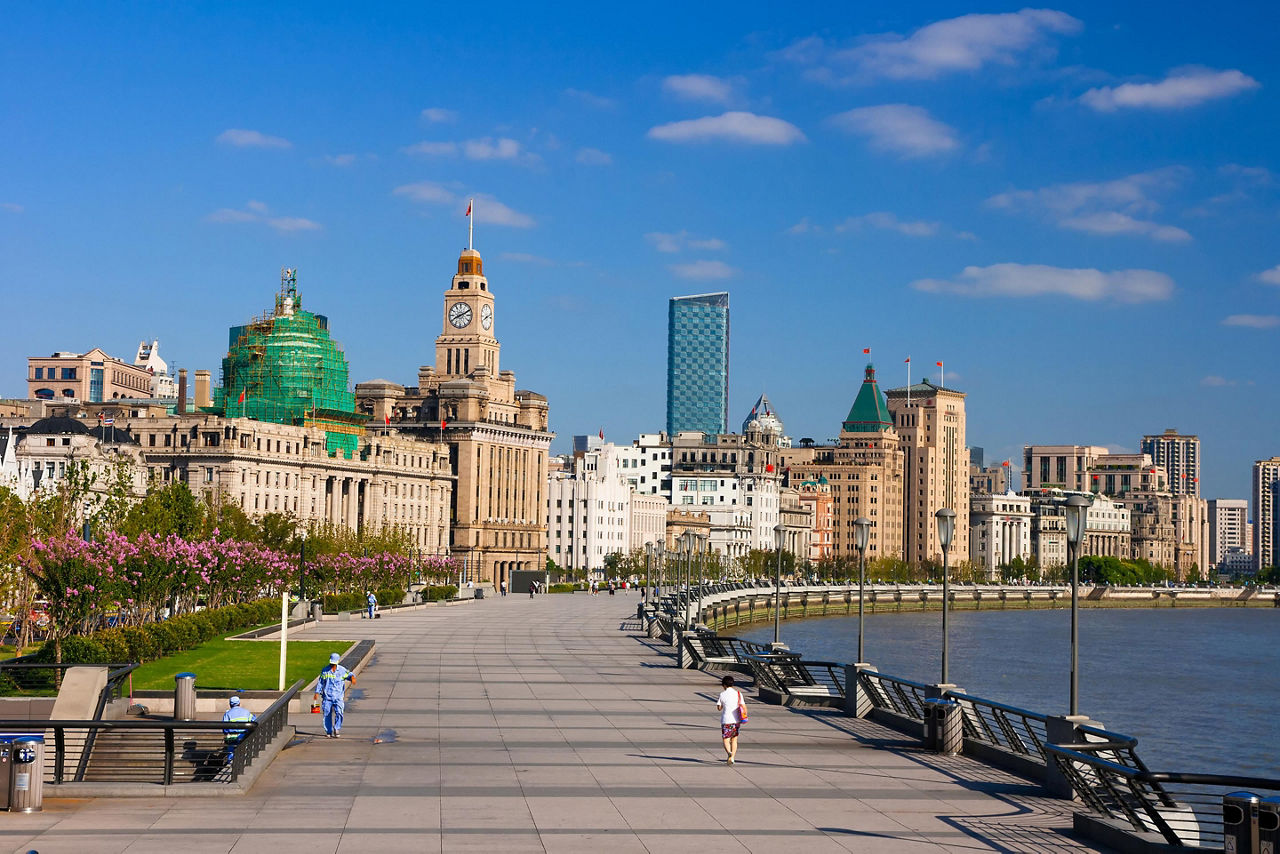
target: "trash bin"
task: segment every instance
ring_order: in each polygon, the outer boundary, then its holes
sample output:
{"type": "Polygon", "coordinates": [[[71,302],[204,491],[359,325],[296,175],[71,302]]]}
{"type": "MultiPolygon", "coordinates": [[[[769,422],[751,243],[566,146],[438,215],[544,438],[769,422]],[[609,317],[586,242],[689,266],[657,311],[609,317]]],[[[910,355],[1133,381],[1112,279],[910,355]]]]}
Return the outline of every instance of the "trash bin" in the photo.
{"type": "Polygon", "coordinates": [[[1223,795],[1223,812],[1224,854],[1256,854],[1259,850],[1259,797],[1253,793],[1240,791],[1223,795]]]}
{"type": "Polygon", "coordinates": [[[175,675],[174,704],[173,720],[191,721],[196,719],[196,692],[195,687],[196,673],[184,672],[175,675]]]}
{"type": "Polygon", "coordinates": [[[24,735],[13,739],[10,751],[10,774],[8,782],[8,809],[12,812],[23,812],[28,813],[42,811],[43,791],[44,739],[43,735],[24,735]]]}
{"type": "Polygon", "coordinates": [[[0,778],[6,784],[0,788],[0,810],[8,810],[10,805],[10,788],[9,783],[12,773],[11,765],[12,759],[12,740],[18,736],[12,734],[2,734],[0,738],[0,778]]]}
{"type": "Polygon", "coordinates": [[[941,754],[954,755],[960,753],[962,748],[963,729],[959,706],[955,700],[932,698],[924,700],[924,734],[925,748],[941,754]]]}
{"type": "Polygon", "coordinates": [[[474,599],[484,599],[484,588],[480,587],[474,588],[474,599]]]}
{"type": "Polygon", "coordinates": [[[1258,805],[1258,824],[1259,852],[1269,851],[1273,854],[1280,854],[1280,796],[1274,796],[1261,799],[1258,805]]]}

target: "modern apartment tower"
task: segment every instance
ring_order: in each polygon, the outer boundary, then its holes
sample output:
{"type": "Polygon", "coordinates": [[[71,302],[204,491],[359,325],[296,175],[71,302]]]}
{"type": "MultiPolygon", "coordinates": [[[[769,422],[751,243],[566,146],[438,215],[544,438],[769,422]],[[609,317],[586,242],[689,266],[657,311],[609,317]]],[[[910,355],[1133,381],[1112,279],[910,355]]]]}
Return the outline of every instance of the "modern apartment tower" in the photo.
{"type": "Polygon", "coordinates": [[[1164,468],[1169,478],[1169,491],[1176,495],[1200,496],[1199,482],[1200,466],[1200,443],[1197,436],[1180,435],[1175,429],[1166,429],[1163,434],[1143,436],[1140,452],[1150,455],[1155,465],[1164,468]]]}
{"type": "Polygon", "coordinates": [[[1252,499],[1254,516],[1253,533],[1255,568],[1259,570],[1276,566],[1280,556],[1280,521],[1277,517],[1280,513],[1280,455],[1254,462],[1252,482],[1252,499]]]}
{"type": "Polygon", "coordinates": [[[1211,565],[1215,568],[1219,566],[1227,553],[1233,550],[1252,553],[1252,544],[1248,539],[1248,501],[1243,499],[1210,499],[1209,504],[1210,554],[1211,565]]]}
{"type": "Polygon", "coordinates": [[[672,437],[683,431],[699,431],[711,435],[728,434],[729,303],[729,293],[723,292],[671,298],[669,305],[667,386],[667,434],[672,437]]]}

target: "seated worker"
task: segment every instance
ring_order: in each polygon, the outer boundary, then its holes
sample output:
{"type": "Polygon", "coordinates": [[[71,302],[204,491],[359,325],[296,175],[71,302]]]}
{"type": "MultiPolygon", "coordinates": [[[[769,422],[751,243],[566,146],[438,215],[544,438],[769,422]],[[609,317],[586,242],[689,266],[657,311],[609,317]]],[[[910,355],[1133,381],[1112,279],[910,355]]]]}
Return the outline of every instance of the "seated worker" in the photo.
{"type": "MultiPolygon", "coordinates": [[[[232,696],[229,700],[229,707],[222,719],[224,723],[235,723],[242,724],[256,721],[256,716],[247,709],[241,706],[241,702],[239,696],[232,696]]],[[[224,746],[228,749],[227,756],[227,762],[232,758],[234,745],[245,737],[247,731],[236,728],[224,728],[224,746]]]]}

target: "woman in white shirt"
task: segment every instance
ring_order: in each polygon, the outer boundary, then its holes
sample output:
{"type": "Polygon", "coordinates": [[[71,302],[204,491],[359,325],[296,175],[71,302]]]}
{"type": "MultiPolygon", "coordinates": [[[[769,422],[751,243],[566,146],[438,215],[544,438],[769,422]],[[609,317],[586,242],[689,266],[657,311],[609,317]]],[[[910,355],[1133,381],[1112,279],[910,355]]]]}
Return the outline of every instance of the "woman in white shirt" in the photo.
{"type": "Polygon", "coordinates": [[[717,699],[717,708],[721,713],[721,735],[727,758],[727,764],[733,765],[736,757],[740,725],[747,720],[743,695],[735,686],[735,681],[732,676],[725,676],[722,681],[723,690],[717,699]]]}

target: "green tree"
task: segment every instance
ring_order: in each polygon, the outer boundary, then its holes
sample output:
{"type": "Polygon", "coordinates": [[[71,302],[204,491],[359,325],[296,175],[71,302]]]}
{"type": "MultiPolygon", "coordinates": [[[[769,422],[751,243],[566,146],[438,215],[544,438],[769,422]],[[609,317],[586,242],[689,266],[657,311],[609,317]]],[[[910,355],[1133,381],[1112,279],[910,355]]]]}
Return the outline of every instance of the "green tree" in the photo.
{"type": "Polygon", "coordinates": [[[184,481],[176,480],[166,485],[157,487],[154,483],[144,498],[130,509],[121,527],[121,531],[128,537],[147,532],[162,537],[173,534],[185,538],[197,538],[204,531],[206,506],[194,496],[184,481]]]}

